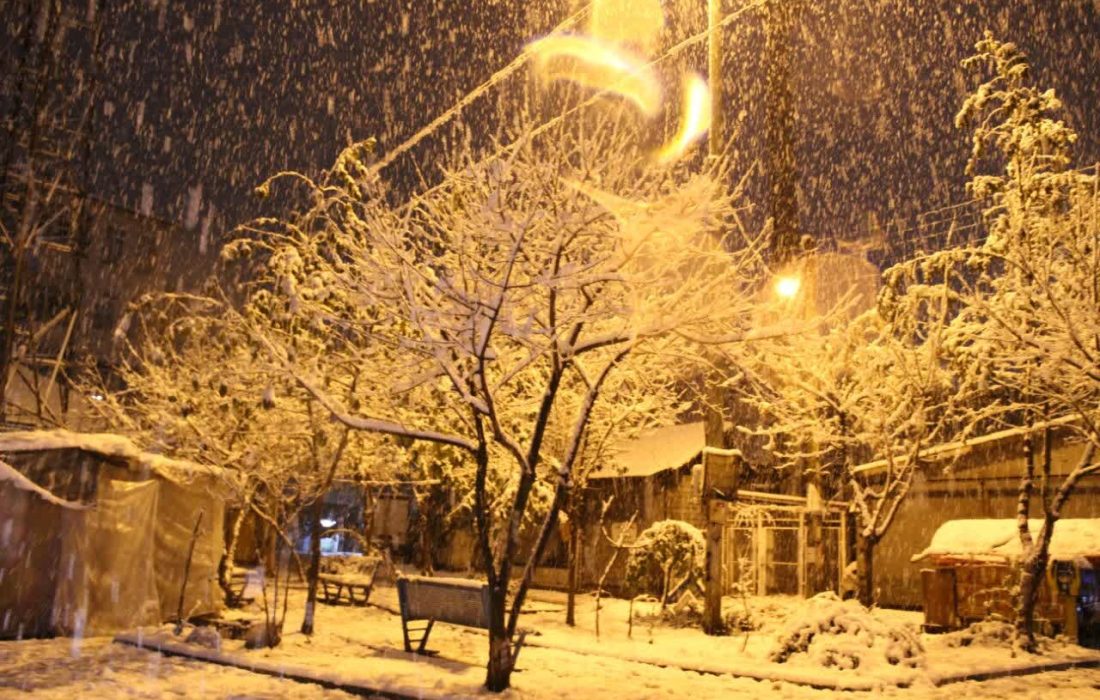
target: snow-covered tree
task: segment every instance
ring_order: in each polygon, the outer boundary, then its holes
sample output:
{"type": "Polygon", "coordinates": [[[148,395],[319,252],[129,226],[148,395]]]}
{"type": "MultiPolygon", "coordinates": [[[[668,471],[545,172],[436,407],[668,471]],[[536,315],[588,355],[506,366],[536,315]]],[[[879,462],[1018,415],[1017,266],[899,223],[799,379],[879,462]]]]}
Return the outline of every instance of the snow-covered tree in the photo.
{"type": "MultiPolygon", "coordinates": [[[[275,532],[275,550],[297,558],[290,532],[303,515],[309,516],[311,539],[304,632],[312,633],[320,559],[321,511],[323,499],[337,475],[356,475],[369,463],[375,471],[384,460],[364,461],[365,438],[331,422],[327,412],[277,365],[271,364],[264,348],[251,339],[250,330],[261,322],[271,333],[288,327],[261,304],[264,295],[254,294],[239,308],[228,303],[222,295],[153,294],[134,303],[118,336],[121,347],[119,362],[110,381],[89,373],[87,391],[103,398],[91,405],[112,429],[128,434],[151,448],[179,458],[225,467],[232,476],[225,481],[240,508],[227,547],[223,576],[230,577],[243,519],[253,515],[275,532]]],[[[356,378],[353,370],[332,383],[331,391],[353,394],[356,378]]],[[[308,348],[309,333],[293,333],[301,348],[308,348]]],[[[276,643],[281,622],[272,617],[271,641],[276,643]]]]}
{"type": "Polygon", "coordinates": [[[1033,611],[1048,562],[1048,545],[1065,503],[1082,478],[1100,471],[1095,452],[1100,443],[1100,230],[1098,178],[1071,169],[1076,134],[1056,116],[1062,105],[1052,90],[1041,90],[1031,84],[1026,57],[1017,47],[986,34],[965,66],[986,72],[989,77],[966,100],[956,119],[958,126],[973,128],[972,155],[968,168],[972,193],[987,203],[988,237],[978,245],[939,252],[893,270],[891,287],[904,292],[894,299],[916,318],[933,303],[950,310],[943,333],[943,352],[957,375],[961,394],[969,397],[968,431],[993,424],[1015,426],[1025,435],[1024,467],[1019,489],[1018,514],[1022,555],[1017,627],[1023,647],[1034,650],[1033,611]],[[1050,449],[1038,450],[1037,438],[1049,448],[1053,421],[1059,421],[1086,446],[1079,463],[1057,483],[1051,473],[1050,449]],[[1029,514],[1038,507],[1042,524],[1037,534],[1028,527],[1029,514]]]}
{"type": "Polygon", "coordinates": [[[850,500],[856,521],[858,598],[866,606],[874,603],[873,564],[875,548],[888,530],[918,471],[920,450],[942,438],[947,428],[949,387],[930,344],[914,347],[905,341],[906,333],[871,310],[850,321],[839,321],[826,331],[798,334],[754,346],[745,364],[753,388],[746,400],[757,409],[765,422],[761,428],[744,428],[751,433],[768,436],[769,449],[782,469],[790,469],[823,486],[824,496],[850,500]],[[874,462],[873,470],[863,467],[874,462]]]}
{"type": "MultiPolygon", "coordinates": [[[[519,142],[496,158],[455,168],[440,186],[398,209],[385,205],[360,154],[347,150],[327,178],[309,186],[312,208],[328,238],[314,274],[298,289],[283,289],[291,312],[344,345],[334,355],[353,359],[362,372],[357,406],[324,387],[328,369],[324,354],[305,358],[281,338],[265,337],[268,349],[341,423],[353,429],[448,445],[466,454],[474,467],[473,493],[479,550],[491,594],[488,689],[506,689],[514,663],[511,642],[532,576],[567,497],[593,411],[617,375],[634,371],[633,356],[641,352],[660,353],[690,363],[694,343],[743,342],[751,337],[749,291],[756,281],[757,247],[737,225],[733,197],[722,184],[728,174],[714,169],[696,175],[657,167],[628,129],[586,127],[576,133],[561,127],[519,142]],[[540,482],[551,486],[535,537],[524,547],[519,529],[532,510],[540,482]],[[565,436],[553,459],[548,459],[548,436],[557,429],[565,436]],[[493,501],[493,480],[508,484],[502,499],[493,501]],[[562,396],[579,396],[565,411],[562,396]],[[527,562],[517,577],[512,568],[520,560],[527,562]]],[[[288,251],[308,242],[296,238],[300,217],[284,224],[266,223],[267,240],[281,240],[288,251]]]]}
{"type": "Polygon", "coordinates": [[[663,610],[674,587],[688,577],[701,582],[704,570],[705,556],[705,541],[701,531],[689,523],[676,520],[663,520],[655,523],[641,533],[630,547],[626,567],[625,580],[632,590],[658,595],[663,610]]]}

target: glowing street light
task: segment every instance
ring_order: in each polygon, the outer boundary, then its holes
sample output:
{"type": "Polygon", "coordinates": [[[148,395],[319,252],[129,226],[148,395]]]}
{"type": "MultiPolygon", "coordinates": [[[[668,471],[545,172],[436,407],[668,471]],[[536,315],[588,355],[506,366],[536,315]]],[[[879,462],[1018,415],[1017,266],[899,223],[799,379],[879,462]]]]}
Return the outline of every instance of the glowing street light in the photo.
{"type": "Polygon", "coordinates": [[[780,276],[775,283],[775,291],[778,296],[784,299],[790,300],[795,298],[798,294],[801,286],[801,281],[798,276],[780,276]]]}

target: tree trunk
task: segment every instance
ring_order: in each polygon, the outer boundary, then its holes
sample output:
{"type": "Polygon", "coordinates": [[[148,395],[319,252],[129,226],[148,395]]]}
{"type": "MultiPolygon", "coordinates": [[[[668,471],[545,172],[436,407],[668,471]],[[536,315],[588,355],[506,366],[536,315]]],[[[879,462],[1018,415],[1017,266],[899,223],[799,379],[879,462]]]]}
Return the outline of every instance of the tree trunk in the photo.
{"type": "Polygon", "coordinates": [[[1015,624],[1020,648],[1030,653],[1035,652],[1036,644],[1034,632],[1034,622],[1035,608],[1040,578],[1035,569],[1035,565],[1032,561],[1022,570],[1020,585],[1020,594],[1015,624]]]}
{"type": "Polygon", "coordinates": [[[321,521],[323,513],[323,499],[319,497],[312,505],[310,512],[311,525],[310,548],[310,560],[307,575],[307,596],[304,616],[301,628],[301,632],[306,635],[312,635],[314,631],[314,626],[321,553],[321,521]]]}
{"type": "Polygon", "coordinates": [[[577,584],[579,561],[579,530],[577,520],[574,516],[569,523],[568,563],[566,625],[575,626],[575,615],[577,584]]]}
{"type": "Polygon", "coordinates": [[[1037,648],[1034,628],[1036,608],[1049,558],[1049,544],[1052,536],[1055,520],[1047,515],[1042,529],[1021,566],[1020,593],[1017,607],[1015,624],[1019,647],[1029,653],[1035,653],[1037,648]]]}
{"type": "Polygon", "coordinates": [[[243,522],[249,511],[250,498],[246,498],[245,503],[235,518],[230,539],[227,545],[219,572],[219,583],[227,597],[227,601],[231,599],[233,595],[232,583],[235,564],[235,555],[243,522]]]}
{"type": "Polygon", "coordinates": [[[511,641],[507,631],[504,612],[506,604],[507,590],[501,586],[490,587],[489,655],[485,687],[492,692],[501,692],[510,688],[510,678],[513,668],[511,641]]]}
{"type": "Polygon", "coordinates": [[[876,541],[874,537],[864,535],[860,532],[857,536],[857,583],[856,592],[857,598],[862,605],[870,607],[874,604],[873,563],[876,541]]]}

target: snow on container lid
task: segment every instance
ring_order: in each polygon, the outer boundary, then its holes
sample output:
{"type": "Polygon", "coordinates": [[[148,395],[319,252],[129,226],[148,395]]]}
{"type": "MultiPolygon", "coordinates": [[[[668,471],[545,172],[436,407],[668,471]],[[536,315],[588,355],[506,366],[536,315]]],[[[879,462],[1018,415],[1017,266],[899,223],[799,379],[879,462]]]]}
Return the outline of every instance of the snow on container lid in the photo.
{"type": "MultiPolygon", "coordinates": [[[[937,529],[930,544],[925,550],[910,559],[915,562],[930,557],[960,557],[978,560],[1015,561],[1022,555],[1017,519],[965,519],[948,521],[937,529]]],[[[1051,559],[1066,561],[1089,557],[1100,557],[1100,519],[1063,519],[1056,522],[1049,550],[1051,559]]],[[[1043,520],[1032,519],[1027,522],[1032,537],[1037,537],[1043,520]]]]}

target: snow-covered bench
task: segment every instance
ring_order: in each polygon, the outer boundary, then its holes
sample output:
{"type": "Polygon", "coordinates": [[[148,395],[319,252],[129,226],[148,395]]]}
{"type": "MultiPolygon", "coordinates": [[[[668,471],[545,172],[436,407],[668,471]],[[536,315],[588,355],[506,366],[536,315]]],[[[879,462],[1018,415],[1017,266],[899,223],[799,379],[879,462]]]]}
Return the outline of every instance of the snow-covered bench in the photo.
{"type": "Polygon", "coordinates": [[[368,602],[373,586],[379,562],[376,558],[365,558],[360,561],[350,571],[345,562],[342,568],[337,567],[319,574],[318,579],[322,586],[321,597],[322,602],[329,604],[339,604],[345,597],[349,605],[365,606],[368,602]]]}
{"type": "MultiPolygon", "coordinates": [[[[396,580],[403,630],[405,650],[410,653],[431,654],[436,652],[424,650],[435,621],[481,629],[489,629],[490,594],[488,584],[480,581],[464,579],[411,576],[403,576],[396,580]],[[414,628],[409,623],[426,622],[423,626],[414,628]],[[417,639],[412,639],[417,634],[422,635],[417,639]]],[[[520,631],[512,657],[517,656],[526,636],[527,631],[520,631]]]]}

